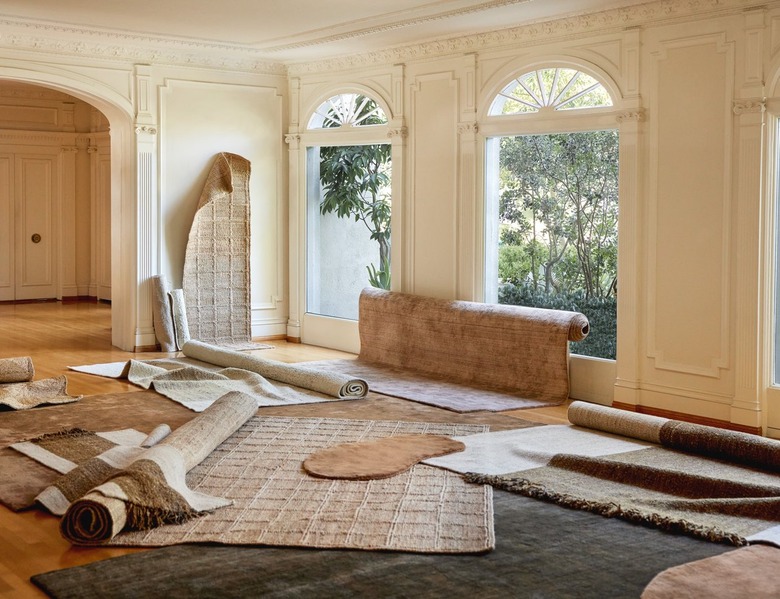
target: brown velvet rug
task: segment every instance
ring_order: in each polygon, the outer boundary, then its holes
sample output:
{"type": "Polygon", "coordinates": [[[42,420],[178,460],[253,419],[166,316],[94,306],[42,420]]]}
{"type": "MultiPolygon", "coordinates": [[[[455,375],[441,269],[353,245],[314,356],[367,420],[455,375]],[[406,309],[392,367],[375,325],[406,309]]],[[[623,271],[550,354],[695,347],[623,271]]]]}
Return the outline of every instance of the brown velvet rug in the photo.
{"type": "Polygon", "coordinates": [[[657,575],[643,591],[640,599],[734,599],[742,597],[753,599],[775,599],[780,596],[780,580],[777,575],[780,570],[780,549],[770,546],[754,545],[670,568],[657,575]]]}
{"type": "MultiPolygon", "coordinates": [[[[568,398],[569,385],[568,372],[569,342],[583,339],[588,334],[588,321],[581,313],[438,299],[374,289],[365,289],[361,292],[359,308],[360,355],[357,361],[334,361],[330,368],[365,378],[373,391],[458,411],[483,410],[509,410],[561,404],[568,398]]],[[[328,367],[326,363],[318,362],[317,366],[328,367]]]]}

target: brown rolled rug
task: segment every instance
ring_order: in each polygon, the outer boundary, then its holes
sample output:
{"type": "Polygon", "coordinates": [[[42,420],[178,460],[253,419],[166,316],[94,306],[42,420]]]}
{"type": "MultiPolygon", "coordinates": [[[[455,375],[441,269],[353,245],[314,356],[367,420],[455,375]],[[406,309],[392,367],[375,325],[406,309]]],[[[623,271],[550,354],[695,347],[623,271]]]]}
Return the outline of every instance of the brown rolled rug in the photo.
{"type": "Polygon", "coordinates": [[[85,495],[72,503],[65,513],[60,526],[61,534],[72,543],[90,545],[107,541],[124,529],[139,530],[151,528],[167,523],[179,523],[190,519],[201,513],[228,505],[230,501],[189,490],[185,479],[187,472],[198,464],[256,413],[256,401],[246,394],[231,392],[223,396],[197,417],[179,427],[157,445],[140,453],[127,453],[121,448],[114,448],[110,456],[104,454],[89,461],[94,468],[96,460],[105,462],[98,475],[97,485],[85,495]]]}

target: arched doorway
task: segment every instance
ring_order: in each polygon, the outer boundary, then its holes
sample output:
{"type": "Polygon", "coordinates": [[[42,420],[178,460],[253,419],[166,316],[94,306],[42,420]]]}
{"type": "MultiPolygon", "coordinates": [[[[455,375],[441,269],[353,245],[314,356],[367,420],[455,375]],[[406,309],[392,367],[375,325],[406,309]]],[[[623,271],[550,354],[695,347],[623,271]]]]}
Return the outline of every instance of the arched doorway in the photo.
{"type": "Polygon", "coordinates": [[[111,228],[110,267],[112,310],[112,344],[122,349],[131,351],[137,348],[138,333],[137,298],[138,294],[136,220],[136,182],[135,137],[133,133],[133,106],[131,100],[98,81],[51,69],[38,71],[3,65],[0,69],[0,82],[4,81],[35,85],[67,94],[89,104],[105,116],[110,132],[110,211],[111,228]]]}

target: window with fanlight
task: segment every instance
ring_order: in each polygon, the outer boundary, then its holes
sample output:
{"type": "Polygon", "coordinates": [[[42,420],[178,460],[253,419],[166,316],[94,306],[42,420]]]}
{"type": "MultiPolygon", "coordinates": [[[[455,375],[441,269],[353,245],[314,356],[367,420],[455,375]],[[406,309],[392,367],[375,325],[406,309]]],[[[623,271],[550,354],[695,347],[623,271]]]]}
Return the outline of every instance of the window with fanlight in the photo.
{"type": "Polygon", "coordinates": [[[328,98],[313,111],[307,126],[311,142],[306,149],[307,197],[306,312],[314,314],[357,321],[359,293],[366,286],[390,289],[391,146],[387,141],[388,116],[379,103],[368,95],[356,93],[341,93],[328,98]]]}
{"type": "Polygon", "coordinates": [[[571,348],[579,354],[608,359],[616,358],[617,318],[618,130],[604,127],[598,113],[613,109],[612,96],[596,77],[574,68],[550,66],[527,71],[505,83],[489,104],[487,115],[490,134],[486,141],[486,249],[485,298],[490,302],[582,311],[591,321],[591,335],[571,348]]]}

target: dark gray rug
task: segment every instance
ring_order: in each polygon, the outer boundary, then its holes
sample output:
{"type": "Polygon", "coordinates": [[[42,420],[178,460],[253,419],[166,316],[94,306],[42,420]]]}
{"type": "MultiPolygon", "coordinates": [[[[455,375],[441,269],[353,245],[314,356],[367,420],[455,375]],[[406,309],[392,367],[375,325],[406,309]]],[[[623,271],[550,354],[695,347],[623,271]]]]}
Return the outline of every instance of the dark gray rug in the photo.
{"type": "Polygon", "coordinates": [[[565,508],[501,491],[495,491],[496,549],[486,555],[446,556],[342,550],[319,550],[224,546],[182,545],[132,554],[82,566],[33,576],[32,582],[56,599],[77,598],[234,598],[253,597],[288,598],[307,597],[438,598],[508,597],[542,599],[600,599],[637,598],[654,575],[669,567],[730,551],[730,547],[653,530],[623,521],[565,508]]]}

